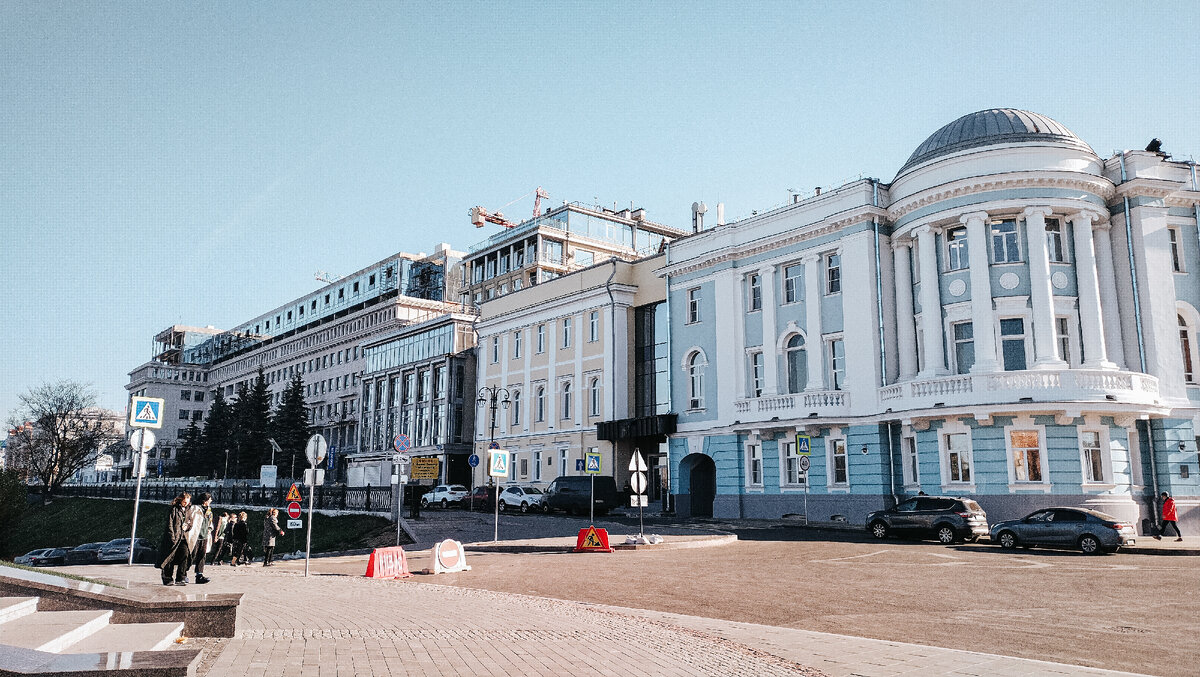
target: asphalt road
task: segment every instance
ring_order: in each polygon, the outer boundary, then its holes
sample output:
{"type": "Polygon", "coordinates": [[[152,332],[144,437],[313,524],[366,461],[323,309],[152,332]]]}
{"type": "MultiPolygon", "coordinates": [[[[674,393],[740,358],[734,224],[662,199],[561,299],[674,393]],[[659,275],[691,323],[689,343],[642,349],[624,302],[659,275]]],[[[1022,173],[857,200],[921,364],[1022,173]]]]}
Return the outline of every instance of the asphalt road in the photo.
{"type": "MultiPolygon", "coordinates": [[[[729,525],[742,541],[708,548],[587,554],[471,554],[472,571],[421,579],[438,584],[511,592],[898,641],[1161,675],[1200,674],[1200,564],[1195,557],[1122,554],[1089,557],[1075,552],[1042,550],[1008,552],[987,544],[945,547],[931,542],[869,540],[865,535],[821,532],[783,526],[752,528],[729,525]]],[[[529,534],[575,526],[560,517],[520,516],[529,534]]]]}

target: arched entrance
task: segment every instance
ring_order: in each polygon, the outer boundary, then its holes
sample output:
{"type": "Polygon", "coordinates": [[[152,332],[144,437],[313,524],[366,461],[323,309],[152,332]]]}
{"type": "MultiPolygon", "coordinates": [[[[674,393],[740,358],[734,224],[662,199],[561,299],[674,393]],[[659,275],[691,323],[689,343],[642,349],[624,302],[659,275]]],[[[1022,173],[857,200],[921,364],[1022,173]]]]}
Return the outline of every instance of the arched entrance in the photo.
{"type": "Polygon", "coordinates": [[[714,461],[705,454],[690,454],[680,461],[680,475],[687,478],[688,485],[683,493],[687,493],[688,514],[692,517],[713,517],[713,505],[716,493],[716,471],[714,461]]]}

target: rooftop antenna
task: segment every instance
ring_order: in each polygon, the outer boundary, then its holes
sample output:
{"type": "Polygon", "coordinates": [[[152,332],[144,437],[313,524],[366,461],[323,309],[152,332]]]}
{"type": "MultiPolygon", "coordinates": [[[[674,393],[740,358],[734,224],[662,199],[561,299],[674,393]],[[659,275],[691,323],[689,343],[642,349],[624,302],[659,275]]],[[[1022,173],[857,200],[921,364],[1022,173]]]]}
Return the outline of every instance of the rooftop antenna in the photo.
{"type": "Polygon", "coordinates": [[[703,216],[707,211],[707,207],[704,202],[693,202],[692,207],[693,233],[697,233],[703,230],[703,216]]]}
{"type": "Polygon", "coordinates": [[[332,274],[318,269],[315,274],[315,280],[331,284],[344,278],[343,276],[332,274]]]}

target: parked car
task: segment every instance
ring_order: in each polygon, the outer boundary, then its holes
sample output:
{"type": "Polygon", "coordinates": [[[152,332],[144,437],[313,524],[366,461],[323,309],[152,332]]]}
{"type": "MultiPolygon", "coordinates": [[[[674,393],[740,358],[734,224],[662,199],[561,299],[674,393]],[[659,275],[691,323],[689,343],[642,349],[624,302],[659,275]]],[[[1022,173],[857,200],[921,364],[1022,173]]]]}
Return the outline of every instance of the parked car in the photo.
{"type": "Polygon", "coordinates": [[[919,496],[904,501],[888,509],[869,513],[866,522],[868,532],[876,538],[883,539],[891,535],[922,538],[933,537],[945,545],[963,541],[973,541],[988,534],[988,526],[985,511],[973,500],[961,497],[919,496]]]}
{"type": "MultiPolygon", "coordinates": [[[[130,553],[130,538],[123,538],[109,541],[102,546],[99,551],[98,561],[102,563],[117,562],[128,562],[130,553]]],[[[157,555],[155,546],[147,539],[138,538],[134,548],[134,555],[133,562],[138,563],[153,563],[157,555]]]]}
{"type": "Polygon", "coordinates": [[[430,504],[439,505],[443,508],[447,508],[452,504],[461,505],[463,500],[467,497],[468,491],[465,486],[457,484],[450,485],[441,485],[435,486],[433,490],[424,495],[420,501],[421,508],[427,508],[430,504]]]}
{"type": "Polygon", "coordinates": [[[64,564],[67,550],[62,548],[52,548],[44,550],[41,554],[35,555],[30,558],[29,564],[33,566],[51,566],[64,564]]]}
{"type": "Polygon", "coordinates": [[[1136,545],[1136,533],[1132,524],[1095,510],[1067,507],[1055,507],[1036,511],[1021,519],[1000,522],[992,526],[989,539],[1004,548],[1044,546],[1078,548],[1085,554],[1095,554],[1101,552],[1114,552],[1122,546],[1136,545]]]}
{"type": "Polygon", "coordinates": [[[36,556],[40,556],[53,548],[40,548],[29,552],[24,555],[18,556],[13,559],[15,564],[28,565],[32,565],[32,559],[36,556]]]}
{"type": "Polygon", "coordinates": [[[620,495],[617,490],[614,478],[610,476],[581,476],[560,476],[549,485],[545,492],[544,504],[546,512],[554,510],[562,510],[572,514],[587,514],[589,510],[589,498],[592,494],[593,480],[595,492],[592,502],[596,515],[605,515],[612,509],[620,505],[620,495]]]}
{"type": "Polygon", "coordinates": [[[488,485],[481,485],[474,488],[468,496],[463,502],[464,505],[474,510],[492,510],[495,503],[495,487],[488,485]]]}
{"type": "Polygon", "coordinates": [[[64,563],[69,565],[90,564],[99,562],[99,553],[101,548],[106,545],[106,542],[96,542],[81,545],[67,551],[64,563]]]}
{"type": "Polygon", "coordinates": [[[545,511],[544,499],[545,495],[539,488],[523,485],[514,485],[506,488],[500,493],[498,508],[501,513],[510,508],[519,509],[523,514],[532,510],[545,511]]]}

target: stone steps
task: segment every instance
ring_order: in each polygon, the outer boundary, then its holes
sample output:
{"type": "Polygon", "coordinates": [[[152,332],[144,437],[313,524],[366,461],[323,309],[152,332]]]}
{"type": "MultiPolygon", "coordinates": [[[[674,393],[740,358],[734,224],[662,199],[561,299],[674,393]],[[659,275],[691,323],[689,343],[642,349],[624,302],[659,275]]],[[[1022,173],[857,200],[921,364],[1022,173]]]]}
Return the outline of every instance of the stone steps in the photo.
{"type": "Polygon", "coordinates": [[[112,611],[86,610],[78,611],[41,611],[24,615],[0,624],[0,644],[52,653],[64,653],[66,649],[108,625],[112,615],[112,611]]]}
{"type": "Polygon", "coordinates": [[[34,597],[0,597],[0,623],[35,612],[38,604],[38,598],[34,597]]]}
{"type": "Polygon", "coordinates": [[[70,654],[111,652],[162,651],[172,647],[176,639],[180,637],[184,626],[183,622],[173,623],[156,623],[112,624],[102,628],[60,652],[70,654]]]}

